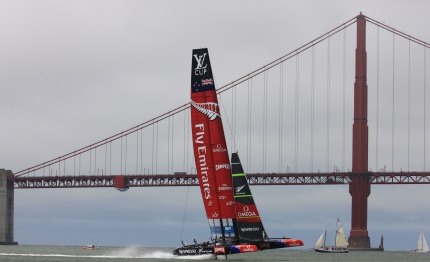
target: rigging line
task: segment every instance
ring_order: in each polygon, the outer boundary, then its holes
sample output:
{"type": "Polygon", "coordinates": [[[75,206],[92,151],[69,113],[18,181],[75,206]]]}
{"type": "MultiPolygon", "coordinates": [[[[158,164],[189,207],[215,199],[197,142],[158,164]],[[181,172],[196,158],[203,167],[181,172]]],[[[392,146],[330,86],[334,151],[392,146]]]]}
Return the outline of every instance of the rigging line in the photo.
{"type": "Polygon", "coordinates": [[[299,55],[297,55],[296,58],[296,73],[295,92],[295,147],[294,166],[294,171],[297,172],[298,170],[298,124],[299,118],[298,120],[299,112],[299,55]]]}
{"type": "Polygon", "coordinates": [[[263,172],[266,172],[266,164],[267,156],[266,158],[267,150],[267,69],[264,73],[264,79],[263,77],[264,83],[263,82],[264,87],[263,104],[263,172]]]}
{"type": "Polygon", "coordinates": [[[139,154],[139,130],[137,130],[136,133],[136,169],[135,173],[136,175],[138,174],[139,154]]]}
{"type": "Polygon", "coordinates": [[[246,170],[250,171],[249,170],[249,148],[249,138],[250,128],[249,124],[250,112],[250,80],[248,80],[247,85],[248,86],[247,91],[247,111],[246,130],[246,165],[247,163],[246,170]]]}
{"type": "Polygon", "coordinates": [[[187,191],[185,205],[184,209],[183,218],[182,224],[181,231],[180,239],[183,240],[183,234],[185,221],[187,206],[189,194],[189,186],[187,186],[187,191]]]}
{"type": "Polygon", "coordinates": [[[125,136],[125,155],[124,170],[124,174],[127,175],[127,164],[128,148],[128,136],[125,136]]]}
{"type": "Polygon", "coordinates": [[[167,173],[171,172],[170,171],[170,133],[171,129],[170,131],[171,123],[171,116],[169,116],[168,120],[167,118],[168,123],[167,138],[167,152],[168,150],[167,155],[167,173]]]}
{"type": "Polygon", "coordinates": [[[231,127],[229,118],[223,102],[222,96],[221,95],[217,95],[219,96],[219,101],[223,110],[225,117],[225,118],[221,118],[222,122],[225,119],[226,119],[228,128],[230,132],[231,138],[232,136],[231,142],[232,148],[237,148],[236,145],[236,143],[234,139],[233,134],[232,127],[231,127]]]}
{"type": "Polygon", "coordinates": [[[151,172],[152,170],[151,174],[153,174],[154,168],[154,159],[155,153],[154,155],[155,149],[154,145],[155,143],[155,125],[152,125],[152,140],[151,157],[151,172]]]}
{"type": "Polygon", "coordinates": [[[94,148],[94,174],[96,174],[97,164],[97,153],[96,155],[97,148],[94,148]]]}
{"type": "Polygon", "coordinates": [[[141,130],[141,131],[140,135],[141,133],[140,146],[140,158],[141,156],[140,163],[140,174],[144,174],[145,173],[141,171],[143,171],[143,130],[141,130]]]}
{"type": "Polygon", "coordinates": [[[392,91],[393,96],[392,99],[392,160],[391,158],[392,171],[394,171],[394,111],[395,93],[395,35],[393,32],[393,57],[392,76],[392,80],[393,84],[392,91]]]}
{"type": "Polygon", "coordinates": [[[346,171],[345,170],[345,154],[346,148],[345,150],[346,143],[345,138],[346,140],[345,128],[346,130],[346,124],[345,119],[346,111],[345,107],[346,107],[345,103],[346,99],[346,30],[344,30],[344,34],[343,51],[344,49],[343,56],[343,105],[343,123],[342,142],[342,172],[346,171]]]}
{"type": "Polygon", "coordinates": [[[89,152],[90,159],[89,166],[89,170],[88,175],[91,175],[92,171],[91,173],[92,167],[91,163],[92,165],[92,153],[91,148],[89,152]]]}
{"type": "Polygon", "coordinates": [[[282,172],[283,163],[282,150],[282,145],[283,143],[282,138],[283,118],[283,63],[280,63],[279,70],[280,68],[280,72],[279,99],[279,114],[278,118],[279,128],[279,144],[278,148],[279,152],[278,161],[278,172],[282,172]]]}
{"type": "Polygon", "coordinates": [[[125,136],[135,132],[135,129],[142,129],[150,126],[167,118],[172,114],[176,114],[185,110],[190,106],[190,103],[181,106],[176,108],[168,112],[157,117],[147,121],[139,125],[133,127],[109,137],[74,151],[61,156],[42,163],[34,166],[14,173],[15,177],[18,177],[25,174],[48,166],[57,163],[62,160],[68,159],[77,155],[81,153],[88,152],[94,148],[99,147],[107,143],[120,139],[125,136]]]}
{"type": "Polygon", "coordinates": [[[105,144],[105,163],[104,168],[106,176],[107,174],[107,148],[108,144],[105,144]]]}
{"type": "Polygon", "coordinates": [[[230,147],[232,151],[234,151],[233,142],[233,141],[236,137],[235,136],[235,114],[234,97],[236,88],[233,88],[231,94],[231,109],[232,129],[232,133],[231,131],[232,136],[231,143],[230,147]]]}
{"type": "Polygon", "coordinates": [[[248,128],[249,134],[248,147],[249,151],[247,164],[248,168],[247,167],[248,173],[250,169],[251,171],[252,160],[251,162],[252,136],[252,117],[251,119],[252,113],[252,79],[254,78],[250,78],[248,81],[249,90],[248,95],[248,108],[249,106],[248,115],[248,124],[249,124],[248,128]]]}
{"type": "Polygon", "coordinates": [[[190,125],[191,127],[189,120],[190,122],[190,111],[188,110],[183,112],[187,121],[186,122],[186,157],[186,166],[185,164],[186,169],[184,170],[188,170],[189,158],[188,160],[190,152],[189,148],[190,144],[189,140],[191,135],[190,134],[190,125]]]}
{"type": "Polygon", "coordinates": [[[407,169],[409,173],[410,167],[410,110],[411,112],[410,103],[411,83],[411,76],[410,78],[411,70],[410,48],[411,41],[409,41],[408,52],[408,92],[408,160],[407,169]]]}
{"type": "Polygon", "coordinates": [[[424,94],[423,98],[424,106],[424,143],[424,148],[423,152],[424,158],[423,157],[424,161],[423,171],[427,170],[426,169],[426,71],[427,73],[426,66],[427,66],[426,63],[427,58],[425,57],[427,56],[426,52],[426,48],[424,46],[424,94]]]}
{"type": "Polygon", "coordinates": [[[425,47],[430,48],[430,44],[426,42],[409,35],[387,25],[373,19],[369,17],[365,16],[366,20],[367,21],[390,32],[391,32],[399,36],[409,40],[418,44],[425,47]]]}
{"type": "Polygon", "coordinates": [[[171,145],[171,150],[172,154],[171,161],[171,172],[173,175],[174,171],[174,125],[175,127],[174,122],[174,115],[172,115],[172,128],[171,137],[172,135],[171,142],[172,140],[171,145]]]}
{"type": "Polygon", "coordinates": [[[186,119],[187,119],[186,115],[186,111],[184,111],[183,133],[183,157],[184,155],[183,161],[183,165],[182,169],[185,170],[187,170],[186,165],[187,158],[186,137],[186,119]]]}
{"type": "Polygon", "coordinates": [[[109,162],[110,160],[109,166],[110,164],[109,172],[110,170],[110,175],[112,175],[112,142],[108,143],[110,144],[109,148],[110,146],[110,159],[109,162]]]}
{"type": "MultiPolygon", "coordinates": [[[[232,95],[232,100],[233,98],[232,104],[233,102],[232,106],[234,115],[233,122],[233,130],[234,140],[236,140],[237,124],[237,88],[234,88],[233,91],[234,91],[232,95]]],[[[237,152],[238,149],[236,148],[233,150],[237,152]]]]}
{"type": "Polygon", "coordinates": [[[327,41],[328,41],[327,58],[327,113],[327,128],[326,147],[326,172],[329,172],[329,167],[330,161],[329,163],[330,157],[330,36],[327,41]]]}
{"type": "Polygon", "coordinates": [[[311,152],[310,171],[313,172],[314,164],[314,123],[315,107],[315,103],[314,99],[315,99],[314,93],[315,81],[315,49],[313,45],[312,50],[312,57],[311,76],[311,148],[311,152]]]}
{"type": "MultiPolygon", "coordinates": [[[[217,92],[218,94],[223,92],[245,81],[251,77],[261,74],[260,70],[263,68],[271,69],[270,68],[275,66],[281,62],[287,60],[300,53],[303,52],[313,46],[326,39],[327,35],[333,35],[355,23],[356,16],[346,22],[319,37],[289,53],[281,57],[282,61],[278,59],[256,70],[251,73],[232,82],[218,89],[217,92]]],[[[153,124],[166,118],[166,115],[173,112],[178,113],[186,109],[190,106],[190,103],[187,103],[155,118],[149,120],[143,123],[107,138],[72,152],[64,155],[60,157],[61,159],[65,158],[66,159],[73,157],[83,152],[91,150],[91,148],[100,146],[104,144],[118,139],[128,134],[129,131],[135,128],[143,128],[149,126],[148,122],[153,124]]],[[[56,164],[57,158],[53,159],[26,169],[16,172],[15,173],[15,178],[25,174],[47,166],[51,164],[54,160],[56,164]]]]}
{"type": "Polygon", "coordinates": [[[380,73],[379,75],[380,69],[380,56],[379,49],[380,45],[379,40],[379,27],[377,27],[377,72],[376,76],[377,74],[376,99],[376,155],[376,170],[378,170],[378,166],[379,166],[378,162],[379,154],[379,100],[380,82],[380,77],[379,79],[380,73]]]}
{"type": "MultiPolygon", "coordinates": [[[[234,81],[222,87],[217,90],[217,95],[247,80],[252,77],[262,73],[261,69],[265,68],[269,69],[284,61],[289,59],[313,46],[326,39],[328,35],[333,35],[355,23],[356,16],[346,22],[335,28],[306,44],[298,48],[276,60],[254,71],[249,74],[234,81]]],[[[108,142],[116,140],[126,135],[135,128],[143,128],[149,126],[148,122],[149,123],[153,124],[166,118],[166,116],[173,112],[178,113],[186,109],[190,106],[190,103],[187,103],[155,118],[149,120],[143,123],[107,138],[72,152],[64,155],[60,157],[61,159],[65,158],[66,159],[70,158],[84,152],[91,150],[91,148],[100,146],[108,142]]],[[[54,159],[50,160],[32,167],[16,172],[15,173],[15,178],[25,174],[50,165],[52,161],[57,161],[58,157],[54,159]]]]}
{"type": "Polygon", "coordinates": [[[120,174],[122,174],[123,170],[122,165],[123,167],[123,139],[121,136],[121,156],[120,161],[121,159],[120,164],[120,174]]]}
{"type": "Polygon", "coordinates": [[[156,150],[155,155],[155,173],[158,174],[158,153],[159,149],[158,145],[159,135],[159,124],[157,121],[156,126],[156,143],[155,152],[156,150]]]}
{"type": "MultiPolygon", "coordinates": [[[[234,81],[218,89],[217,92],[218,94],[223,92],[239,84],[256,75],[261,74],[261,69],[265,68],[269,69],[286,60],[287,60],[326,39],[328,35],[333,35],[355,23],[356,16],[346,22],[335,28],[306,44],[289,53],[274,61],[254,71],[249,74],[234,81]]],[[[89,151],[93,147],[97,147],[111,141],[116,140],[125,135],[129,132],[135,128],[143,128],[149,126],[148,123],[152,123],[153,124],[166,118],[166,114],[167,115],[173,112],[178,113],[186,109],[190,106],[190,103],[186,103],[160,116],[147,121],[143,123],[107,138],[62,156],[59,158],[65,158],[67,159],[76,155],[82,152],[89,151]],[[103,143],[102,141],[107,141],[103,143]]],[[[14,173],[16,178],[17,177],[41,168],[48,166],[52,161],[56,161],[58,159],[56,158],[40,164],[14,173]]]]}
{"type": "Polygon", "coordinates": [[[281,57],[265,65],[242,77],[221,87],[221,88],[217,89],[217,93],[221,93],[243,82],[264,72],[263,70],[267,70],[303,52],[315,45],[325,40],[329,36],[334,35],[344,29],[356,23],[356,16],[324,34],[318,37],[296,49],[281,57]]]}

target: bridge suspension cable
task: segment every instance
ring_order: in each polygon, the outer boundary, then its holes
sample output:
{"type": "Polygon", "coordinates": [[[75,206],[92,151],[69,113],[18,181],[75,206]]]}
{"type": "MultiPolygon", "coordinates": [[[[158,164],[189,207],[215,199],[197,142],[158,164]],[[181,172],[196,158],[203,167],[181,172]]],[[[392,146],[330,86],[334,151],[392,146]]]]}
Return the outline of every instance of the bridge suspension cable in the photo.
{"type": "MultiPolygon", "coordinates": [[[[151,126],[153,127],[152,154],[151,168],[152,172],[157,172],[158,138],[159,140],[158,129],[158,123],[179,113],[185,111],[190,107],[189,102],[170,111],[143,123],[119,133],[84,147],[69,153],[23,170],[14,173],[18,177],[51,166],[55,164],[59,165],[59,171],[60,173],[61,162],[74,157],[79,157],[79,159],[72,160],[75,166],[78,163],[78,171],[80,174],[80,169],[81,155],[86,152],[94,150],[94,168],[93,173],[97,173],[97,157],[97,147],[106,146],[105,151],[105,167],[104,172],[107,173],[107,165],[108,157],[110,162],[109,169],[112,170],[111,162],[112,156],[112,146],[111,144],[108,151],[107,145],[112,142],[125,137],[126,148],[127,146],[127,136],[135,132],[139,132],[144,128],[151,126]]],[[[234,87],[243,82],[248,81],[249,96],[252,96],[252,78],[263,73],[266,75],[268,70],[294,57],[299,61],[298,55],[312,47],[312,64],[311,79],[312,83],[311,110],[311,125],[314,125],[314,90],[314,54],[313,47],[319,43],[327,39],[357,22],[355,17],[351,19],[309,42],[281,57],[265,65],[238,79],[223,86],[216,91],[220,94],[234,87]]],[[[426,62],[426,49],[430,47],[430,44],[394,29],[368,17],[365,17],[367,21],[380,27],[420,45],[424,46],[424,66],[426,62]]],[[[312,127],[311,134],[311,159],[313,159],[314,149],[314,132],[312,127]]],[[[327,90],[330,91],[330,68],[328,68],[327,90]]],[[[424,142],[426,138],[425,127],[426,115],[424,109],[424,142]]],[[[253,107],[248,97],[248,103],[249,115],[253,107]]],[[[330,152],[327,146],[327,171],[328,168],[330,152]]],[[[168,139],[172,138],[174,131],[169,129],[168,139]]],[[[250,141],[252,136],[251,131],[247,132],[247,140],[250,141]]],[[[330,107],[330,94],[328,94],[327,101],[328,103],[327,107],[330,107]]],[[[173,156],[168,162],[169,169],[173,162],[173,156]]],[[[267,137],[267,122],[263,129],[267,137]]],[[[424,103],[425,101],[426,83],[424,83],[424,103]]],[[[247,151],[248,159],[251,147],[250,143],[247,151]]],[[[327,115],[328,129],[331,116],[327,115]]],[[[169,153],[173,147],[173,142],[168,147],[169,153]]],[[[266,156],[267,150],[264,146],[264,159],[266,156]]],[[[297,169],[297,159],[294,162],[295,169],[297,169]]],[[[299,69],[297,64],[297,72],[296,79],[299,74],[299,69]]],[[[330,57],[330,44],[327,51],[330,57]]],[[[314,168],[311,161],[310,170],[314,168]]],[[[124,156],[127,160],[127,149],[124,156]]],[[[74,165],[73,174],[77,171],[74,165]]],[[[426,82],[426,76],[424,73],[424,82],[426,82]]],[[[251,119],[249,119],[248,124],[251,125],[251,119]]],[[[62,167],[65,171],[65,162],[62,167]]],[[[426,151],[424,146],[424,159],[426,151]]],[[[247,161],[250,166],[252,161],[247,161]]],[[[267,78],[265,84],[267,90],[267,78]]],[[[329,135],[326,142],[329,143],[329,135]]],[[[296,148],[296,154],[298,154],[298,148],[296,148]]],[[[344,160],[342,160],[342,166],[344,166],[344,160]]],[[[281,125],[279,130],[283,131],[281,125]]],[[[263,138],[266,147],[266,140],[263,138]]],[[[391,159],[394,161],[394,154],[391,159]]],[[[123,170],[127,170],[126,165],[123,170]]],[[[140,168],[142,171],[142,162],[140,168]]],[[[141,137],[140,143],[143,142],[141,137]]],[[[137,141],[139,139],[137,133],[137,141]]],[[[122,156],[122,148],[121,150],[121,158],[122,156]]],[[[90,166],[90,174],[92,169],[90,166]]],[[[297,120],[296,121],[296,125],[298,125],[297,120]]],[[[280,169],[282,170],[282,163],[280,169]]],[[[172,121],[173,125],[173,119],[168,122],[172,121]]]]}

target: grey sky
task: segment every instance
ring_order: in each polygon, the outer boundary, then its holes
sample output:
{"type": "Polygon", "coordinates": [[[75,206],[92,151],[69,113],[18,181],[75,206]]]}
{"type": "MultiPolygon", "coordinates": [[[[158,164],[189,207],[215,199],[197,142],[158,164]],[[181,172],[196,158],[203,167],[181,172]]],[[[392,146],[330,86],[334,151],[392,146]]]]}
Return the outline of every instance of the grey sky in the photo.
{"type": "MultiPolygon", "coordinates": [[[[190,55],[193,48],[208,47],[218,86],[222,86],[287,53],[359,14],[359,12],[415,37],[430,43],[430,34],[428,29],[430,5],[428,1],[188,1],[18,1],[0,0],[0,92],[2,99],[0,106],[1,129],[0,134],[0,167],[16,171],[45,161],[84,146],[141,123],[189,101],[190,55]]],[[[182,221],[188,188],[133,188],[123,194],[113,189],[15,190],[15,240],[23,244],[51,244],[82,245],[90,243],[109,245],[176,246],[181,239],[182,221]]],[[[269,235],[275,237],[277,233],[301,238],[307,247],[312,247],[326,225],[334,227],[336,217],[340,217],[349,235],[350,223],[350,199],[347,186],[307,186],[277,187],[256,187],[252,189],[269,235]]],[[[428,185],[414,186],[373,186],[369,201],[369,233],[373,246],[378,245],[380,235],[384,234],[386,249],[411,249],[415,247],[419,228],[430,234],[428,191],[428,185]]],[[[208,229],[198,188],[190,187],[183,240],[207,239],[208,229]]],[[[379,167],[386,160],[381,157],[379,167]]]]}

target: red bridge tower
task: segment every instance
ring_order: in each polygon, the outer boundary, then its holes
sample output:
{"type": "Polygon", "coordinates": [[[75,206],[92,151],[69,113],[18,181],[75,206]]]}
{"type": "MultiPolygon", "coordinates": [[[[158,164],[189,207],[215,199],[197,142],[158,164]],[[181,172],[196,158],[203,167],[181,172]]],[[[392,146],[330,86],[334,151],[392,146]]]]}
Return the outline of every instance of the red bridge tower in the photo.
{"type": "Polygon", "coordinates": [[[357,18],[357,37],[356,60],[356,73],[354,87],[354,111],[352,157],[352,174],[349,189],[352,199],[351,228],[349,242],[352,248],[358,248],[363,249],[370,248],[370,241],[367,229],[367,210],[368,204],[367,199],[370,194],[370,187],[368,165],[368,137],[367,114],[367,65],[366,42],[366,23],[365,18],[361,13],[357,18]]]}

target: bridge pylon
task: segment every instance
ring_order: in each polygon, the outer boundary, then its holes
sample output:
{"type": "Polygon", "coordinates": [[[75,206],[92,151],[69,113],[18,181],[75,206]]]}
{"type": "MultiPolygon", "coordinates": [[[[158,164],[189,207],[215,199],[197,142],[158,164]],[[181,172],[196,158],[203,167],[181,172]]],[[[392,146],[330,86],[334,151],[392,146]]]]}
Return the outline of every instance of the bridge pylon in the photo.
{"type": "Polygon", "coordinates": [[[366,21],[365,16],[360,13],[357,17],[357,36],[356,59],[356,65],[354,89],[354,111],[353,134],[352,157],[352,169],[351,182],[349,186],[349,190],[352,199],[351,210],[351,228],[349,241],[351,249],[363,250],[370,249],[370,239],[368,235],[367,226],[368,197],[370,194],[370,187],[368,167],[368,139],[367,110],[368,98],[367,75],[366,31],[366,21]]]}
{"type": "Polygon", "coordinates": [[[14,237],[14,191],[13,174],[11,170],[0,169],[0,245],[17,245],[18,243],[13,241],[14,237]]]}

